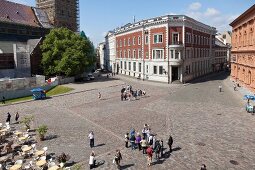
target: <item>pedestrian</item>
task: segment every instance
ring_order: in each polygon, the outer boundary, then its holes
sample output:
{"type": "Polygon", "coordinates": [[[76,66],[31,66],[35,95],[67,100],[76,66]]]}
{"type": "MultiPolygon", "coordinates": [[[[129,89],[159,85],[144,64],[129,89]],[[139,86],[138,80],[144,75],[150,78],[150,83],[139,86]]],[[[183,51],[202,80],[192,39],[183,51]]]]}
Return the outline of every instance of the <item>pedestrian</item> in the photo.
{"type": "Polygon", "coordinates": [[[219,92],[222,92],[222,87],[223,86],[219,85],[219,92]]]}
{"type": "Polygon", "coordinates": [[[152,146],[148,147],[146,151],[147,155],[147,165],[150,166],[151,166],[152,161],[153,151],[152,146]]]}
{"type": "Polygon", "coordinates": [[[117,168],[120,169],[120,160],[122,160],[122,156],[120,152],[120,150],[116,150],[115,158],[114,158],[117,168]]]}
{"type": "Polygon", "coordinates": [[[126,133],[125,136],[125,147],[128,148],[129,135],[129,133],[126,133]]]}
{"type": "Polygon", "coordinates": [[[7,116],[6,123],[10,124],[11,119],[11,115],[8,111],[7,116]]]}
{"type": "Polygon", "coordinates": [[[98,98],[101,99],[101,93],[99,91],[98,96],[98,98]]]}
{"type": "Polygon", "coordinates": [[[143,152],[143,154],[146,154],[147,144],[148,146],[147,139],[146,141],[145,136],[140,142],[143,152]]]}
{"type": "Polygon", "coordinates": [[[148,139],[148,141],[149,145],[153,145],[153,136],[151,134],[148,139]]]}
{"type": "Polygon", "coordinates": [[[144,138],[146,138],[146,130],[145,126],[142,130],[143,139],[144,138]]]}
{"type": "Polygon", "coordinates": [[[234,91],[236,91],[236,83],[233,84],[234,91]]]}
{"type": "Polygon", "coordinates": [[[2,100],[2,104],[5,104],[5,97],[3,95],[2,100]]]}
{"type": "Polygon", "coordinates": [[[131,149],[134,150],[135,150],[135,141],[136,139],[134,134],[131,134],[130,141],[131,145],[131,149]]]}
{"type": "Polygon", "coordinates": [[[161,145],[159,141],[157,140],[155,143],[155,147],[154,151],[155,149],[156,159],[159,159],[159,157],[161,149],[161,145]]]}
{"type": "Polygon", "coordinates": [[[156,144],[156,140],[157,142],[155,134],[152,139],[153,150],[154,148],[155,150],[156,144]]]}
{"type": "Polygon", "coordinates": [[[93,131],[91,131],[88,136],[88,137],[90,140],[90,146],[91,148],[94,147],[94,135],[93,131]]]}
{"type": "Polygon", "coordinates": [[[172,136],[170,135],[168,140],[167,143],[168,144],[170,153],[172,152],[172,148],[173,140],[172,136]]]}
{"type": "Polygon", "coordinates": [[[141,140],[141,136],[138,132],[136,138],[136,143],[140,152],[141,149],[142,151],[140,142],[141,140]]]}
{"type": "Polygon", "coordinates": [[[206,170],[206,166],[207,165],[203,164],[202,163],[201,170],[206,170]]]}
{"type": "Polygon", "coordinates": [[[15,117],[15,121],[18,122],[19,117],[19,113],[17,112],[16,111],[15,117]]]}
{"type": "Polygon", "coordinates": [[[164,155],[164,150],[163,139],[161,139],[161,159],[164,155]]]}
{"type": "Polygon", "coordinates": [[[145,130],[146,136],[147,141],[149,141],[150,133],[150,128],[148,128],[145,130]]]}
{"type": "Polygon", "coordinates": [[[90,169],[91,169],[95,168],[95,164],[96,162],[95,158],[95,154],[93,150],[90,155],[89,162],[90,169]]]}

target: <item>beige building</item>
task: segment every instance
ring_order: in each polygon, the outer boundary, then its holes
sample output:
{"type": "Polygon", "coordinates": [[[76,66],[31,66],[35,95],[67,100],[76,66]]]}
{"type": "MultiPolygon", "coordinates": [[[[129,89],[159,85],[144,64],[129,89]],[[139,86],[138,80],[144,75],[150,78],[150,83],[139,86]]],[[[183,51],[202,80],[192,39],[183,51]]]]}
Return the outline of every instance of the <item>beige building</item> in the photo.
{"type": "Polygon", "coordinates": [[[254,92],[255,92],[255,29],[255,5],[254,5],[242,14],[230,24],[232,27],[233,32],[232,37],[232,46],[231,69],[231,75],[232,79],[239,83],[242,86],[244,86],[250,89],[254,92]]]}
{"type": "Polygon", "coordinates": [[[52,25],[56,27],[65,27],[75,32],[79,31],[79,0],[36,0],[36,6],[41,9],[43,9],[47,13],[52,25]]]}

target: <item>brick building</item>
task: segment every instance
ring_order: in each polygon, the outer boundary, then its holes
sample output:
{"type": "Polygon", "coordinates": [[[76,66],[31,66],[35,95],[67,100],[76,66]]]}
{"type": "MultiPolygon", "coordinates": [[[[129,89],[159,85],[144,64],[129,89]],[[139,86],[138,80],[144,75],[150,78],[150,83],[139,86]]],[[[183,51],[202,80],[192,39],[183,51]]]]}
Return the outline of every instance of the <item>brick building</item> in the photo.
{"type": "Polygon", "coordinates": [[[215,41],[216,29],[183,15],[168,15],[166,16],[158,17],[140,21],[132,24],[128,24],[120,28],[114,30],[116,38],[116,64],[118,73],[149,80],[165,82],[171,83],[176,81],[183,82],[188,81],[211,72],[214,58],[213,48],[215,47],[215,41]]]}
{"type": "Polygon", "coordinates": [[[255,5],[251,7],[237,18],[230,24],[232,27],[232,46],[231,69],[231,75],[232,79],[239,83],[239,84],[248,88],[252,90],[253,91],[255,91],[255,5]]]}
{"type": "Polygon", "coordinates": [[[79,31],[79,0],[36,0],[36,6],[41,9],[45,11],[47,13],[51,23],[54,27],[65,27],[75,32],[79,31]]]}

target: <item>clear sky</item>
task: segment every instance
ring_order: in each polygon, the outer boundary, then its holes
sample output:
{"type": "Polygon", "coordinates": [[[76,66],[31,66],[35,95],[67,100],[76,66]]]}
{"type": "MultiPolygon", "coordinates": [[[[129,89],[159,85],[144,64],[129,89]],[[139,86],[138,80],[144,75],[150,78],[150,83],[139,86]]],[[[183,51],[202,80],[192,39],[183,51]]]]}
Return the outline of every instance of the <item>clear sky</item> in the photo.
{"type": "MultiPolygon", "coordinates": [[[[189,16],[211,26],[216,27],[219,32],[230,30],[229,23],[255,3],[255,0],[202,0],[198,1],[194,0],[80,0],[80,26],[82,31],[83,29],[88,37],[93,41],[95,46],[104,40],[104,36],[106,32],[115,28],[126,24],[133,21],[133,17],[134,15],[137,21],[154,17],[170,14],[184,14],[189,16]]],[[[35,6],[35,0],[10,0],[16,2],[21,3],[32,6],[35,6]]]]}

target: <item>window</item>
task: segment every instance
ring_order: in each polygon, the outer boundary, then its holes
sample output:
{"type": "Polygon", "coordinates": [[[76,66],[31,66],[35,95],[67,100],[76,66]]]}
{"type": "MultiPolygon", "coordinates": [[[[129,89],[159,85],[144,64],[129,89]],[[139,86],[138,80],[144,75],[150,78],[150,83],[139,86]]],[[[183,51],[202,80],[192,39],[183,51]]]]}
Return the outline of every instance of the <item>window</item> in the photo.
{"type": "Polygon", "coordinates": [[[123,67],[123,62],[121,60],[120,66],[122,70],[123,67]]]}
{"type": "Polygon", "coordinates": [[[164,54],[164,50],[163,49],[161,50],[155,50],[151,51],[153,52],[153,59],[163,59],[164,54]]]}
{"type": "Polygon", "coordinates": [[[124,66],[125,71],[127,67],[126,62],[125,60],[124,65],[124,66]]]}
{"type": "Polygon", "coordinates": [[[146,73],[148,73],[149,69],[148,65],[146,65],[146,73]]]}
{"type": "Polygon", "coordinates": [[[159,66],[159,74],[162,75],[163,73],[163,66],[159,66]]]}
{"type": "Polygon", "coordinates": [[[175,51],[175,59],[179,59],[179,56],[180,52],[176,50],[175,51]]]}
{"type": "Polygon", "coordinates": [[[133,45],[137,44],[136,43],[135,40],[136,42],[136,38],[134,37],[133,37],[133,45]]]}
{"type": "Polygon", "coordinates": [[[130,46],[130,38],[128,38],[128,46],[130,46]]]}
{"type": "Polygon", "coordinates": [[[122,41],[120,39],[120,47],[122,47],[122,41]]]}
{"type": "Polygon", "coordinates": [[[178,44],[179,42],[179,33],[173,33],[172,36],[172,43],[174,44],[178,44]]]}
{"type": "Polygon", "coordinates": [[[149,52],[146,52],[145,54],[146,58],[149,58],[149,52]]]}
{"type": "Polygon", "coordinates": [[[122,51],[120,51],[120,58],[122,58],[122,51]]]}
{"type": "Polygon", "coordinates": [[[147,34],[145,37],[145,44],[148,44],[149,42],[149,36],[147,34]]]}
{"type": "Polygon", "coordinates": [[[131,62],[129,62],[129,70],[131,70],[131,62]]]}
{"type": "Polygon", "coordinates": [[[124,58],[126,58],[126,50],[124,50],[124,58]]]}
{"type": "Polygon", "coordinates": [[[136,58],[136,50],[133,50],[133,58],[136,58]]]}
{"type": "Polygon", "coordinates": [[[128,58],[132,57],[131,56],[131,53],[129,49],[128,51],[128,58]]]}
{"type": "Polygon", "coordinates": [[[138,45],[141,45],[141,37],[139,35],[138,40],[138,45]]]}
{"type": "Polygon", "coordinates": [[[138,58],[142,58],[142,52],[140,48],[138,51],[138,58]]]}
{"type": "Polygon", "coordinates": [[[157,66],[154,66],[153,72],[154,70],[154,72],[152,73],[157,74],[157,66]]]}
{"type": "Polygon", "coordinates": [[[136,71],[136,62],[133,62],[133,71],[136,71]]]}
{"type": "Polygon", "coordinates": [[[170,53],[172,60],[174,57],[174,50],[171,50],[170,53]]]}
{"type": "Polygon", "coordinates": [[[126,45],[126,39],[124,39],[124,48],[126,45]]]}
{"type": "Polygon", "coordinates": [[[163,41],[163,35],[161,34],[155,34],[154,37],[154,43],[162,43],[163,41]]]}
{"type": "Polygon", "coordinates": [[[141,63],[139,63],[139,72],[141,72],[141,63]]]}

